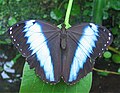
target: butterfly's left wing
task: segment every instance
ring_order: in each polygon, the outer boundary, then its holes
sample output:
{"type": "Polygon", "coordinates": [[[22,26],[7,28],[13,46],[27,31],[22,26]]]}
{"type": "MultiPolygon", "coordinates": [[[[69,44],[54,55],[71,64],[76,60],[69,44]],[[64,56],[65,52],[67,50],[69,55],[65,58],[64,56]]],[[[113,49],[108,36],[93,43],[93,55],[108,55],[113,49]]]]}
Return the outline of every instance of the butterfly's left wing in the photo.
{"type": "Polygon", "coordinates": [[[85,23],[80,25],[74,26],[67,30],[67,48],[66,52],[63,57],[64,58],[63,63],[63,78],[65,82],[69,84],[73,84],[77,82],[77,81],[85,76],[90,72],[91,72],[93,67],[95,58],[101,55],[107,47],[108,46],[111,44],[112,40],[112,36],[111,34],[105,27],[96,25],[92,23],[85,23]]]}
{"type": "Polygon", "coordinates": [[[14,44],[21,54],[25,57],[26,57],[27,61],[29,64],[31,68],[35,68],[35,72],[39,75],[41,79],[47,82],[56,83],[58,82],[61,74],[61,67],[60,46],[60,29],[48,23],[38,20],[29,20],[27,21],[23,21],[16,24],[11,27],[10,27],[8,31],[11,39],[14,44]]]}

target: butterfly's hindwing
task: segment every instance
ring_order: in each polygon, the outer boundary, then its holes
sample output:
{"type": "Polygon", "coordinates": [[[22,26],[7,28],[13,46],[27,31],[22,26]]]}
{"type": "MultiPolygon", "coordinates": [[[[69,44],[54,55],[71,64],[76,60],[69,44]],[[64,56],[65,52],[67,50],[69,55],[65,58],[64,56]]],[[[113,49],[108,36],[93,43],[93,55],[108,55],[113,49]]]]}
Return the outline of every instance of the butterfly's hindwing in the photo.
{"type": "Polygon", "coordinates": [[[10,36],[13,42],[18,49],[22,54],[22,55],[26,57],[28,62],[29,63],[31,68],[35,68],[35,70],[38,75],[40,75],[41,79],[45,80],[47,82],[54,82],[54,83],[58,82],[58,81],[60,77],[60,67],[61,69],[60,62],[60,53],[59,51],[60,47],[58,46],[60,41],[59,33],[59,29],[56,27],[47,23],[40,21],[31,20],[29,21],[22,22],[13,26],[9,29],[10,36]],[[58,44],[55,50],[53,46],[57,45],[54,43],[57,42],[58,44]],[[56,53],[58,54],[53,57],[54,53],[55,55],[56,53]],[[55,66],[59,64],[59,67],[55,66]],[[58,75],[55,74],[58,73],[58,75]],[[55,52],[52,52],[53,51],[55,52]],[[55,69],[57,70],[54,70],[55,69]]]}

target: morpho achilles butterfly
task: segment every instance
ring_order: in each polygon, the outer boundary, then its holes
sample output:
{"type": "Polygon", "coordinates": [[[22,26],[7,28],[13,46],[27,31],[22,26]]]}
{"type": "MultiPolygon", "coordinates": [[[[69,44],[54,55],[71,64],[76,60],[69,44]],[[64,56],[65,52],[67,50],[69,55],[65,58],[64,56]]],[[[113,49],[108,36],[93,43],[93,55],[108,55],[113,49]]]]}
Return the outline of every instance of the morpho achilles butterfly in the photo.
{"type": "Polygon", "coordinates": [[[95,60],[95,58],[101,55],[107,47],[111,44],[112,40],[112,35],[109,31],[109,30],[102,26],[97,25],[92,23],[85,23],[68,28],[70,29],[65,29],[64,27],[60,29],[53,25],[39,20],[29,20],[27,21],[20,22],[10,27],[8,31],[11,39],[12,41],[15,46],[19,51],[26,59],[31,68],[35,68],[35,72],[40,76],[40,78],[46,82],[52,83],[52,84],[56,83],[60,81],[60,78],[63,78],[64,82],[68,84],[74,84],[89,73],[90,71],[91,73],[94,63],[92,60],[95,60]]]}

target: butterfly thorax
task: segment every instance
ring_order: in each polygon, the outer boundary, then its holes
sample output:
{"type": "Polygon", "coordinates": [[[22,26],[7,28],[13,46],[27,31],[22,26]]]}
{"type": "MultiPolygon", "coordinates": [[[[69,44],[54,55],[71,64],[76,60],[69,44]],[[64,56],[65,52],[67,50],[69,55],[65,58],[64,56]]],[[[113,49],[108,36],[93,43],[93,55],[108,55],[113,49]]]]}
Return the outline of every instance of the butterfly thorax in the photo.
{"type": "Polygon", "coordinates": [[[60,37],[60,45],[62,49],[66,49],[67,43],[67,32],[64,26],[61,30],[60,37]]]}

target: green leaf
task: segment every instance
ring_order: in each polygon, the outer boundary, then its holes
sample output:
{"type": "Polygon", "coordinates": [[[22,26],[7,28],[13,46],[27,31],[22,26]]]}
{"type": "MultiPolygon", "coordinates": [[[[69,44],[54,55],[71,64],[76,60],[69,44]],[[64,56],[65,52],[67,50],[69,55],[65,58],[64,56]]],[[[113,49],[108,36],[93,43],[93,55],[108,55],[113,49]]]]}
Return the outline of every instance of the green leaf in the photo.
{"type": "Polygon", "coordinates": [[[8,24],[11,26],[17,22],[17,21],[14,17],[10,17],[8,21],[8,24]]]}
{"type": "Polygon", "coordinates": [[[63,16],[63,15],[62,11],[58,9],[54,9],[54,10],[50,12],[50,15],[52,19],[59,21],[63,16]]]}
{"type": "Polygon", "coordinates": [[[104,52],[103,56],[106,58],[110,58],[112,56],[111,52],[107,51],[105,52],[104,52]]]}
{"type": "Polygon", "coordinates": [[[113,54],[112,58],[113,62],[118,63],[120,64],[120,55],[116,54],[113,54]]]}
{"type": "Polygon", "coordinates": [[[73,85],[68,85],[62,81],[55,85],[52,85],[45,83],[41,80],[40,80],[38,76],[37,77],[33,69],[31,71],[29,68],[29,64],[28,66],[27,61],[24,67],[24,69],[22,81],[20,89],[20,93],[89,93],[91,87],[92,81],[92,72],[87,75],[87,76],[80,80],[77,84],[73,85]]]}

